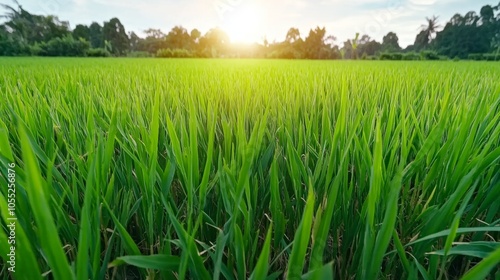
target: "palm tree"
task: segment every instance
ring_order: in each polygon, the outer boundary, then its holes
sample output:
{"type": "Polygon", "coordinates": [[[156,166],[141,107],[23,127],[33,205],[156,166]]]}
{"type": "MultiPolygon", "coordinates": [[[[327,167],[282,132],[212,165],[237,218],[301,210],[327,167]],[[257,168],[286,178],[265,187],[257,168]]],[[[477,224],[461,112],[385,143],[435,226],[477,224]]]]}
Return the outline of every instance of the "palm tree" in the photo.
{"type": "Polygon", "coordinates": [[[351,40],[352,53],[352,57],[353,59],[357,59],[358,55],[357,54],[357,50],[359,43],[359,33],[356,33],[355,36],[355,38],[351,40]]]}
{"type": "Polygon", "coordinates": [[[426,38],[427,38],[429,44],[432,40],[434,35],[437,31],[437,29],[441,27],[441,26],[438,25],[438,17],[436,16],[432,16],[432,18],[430,18],[426,17],[427,24],[421,26],[421,29],[424,33],[426,38]]]}

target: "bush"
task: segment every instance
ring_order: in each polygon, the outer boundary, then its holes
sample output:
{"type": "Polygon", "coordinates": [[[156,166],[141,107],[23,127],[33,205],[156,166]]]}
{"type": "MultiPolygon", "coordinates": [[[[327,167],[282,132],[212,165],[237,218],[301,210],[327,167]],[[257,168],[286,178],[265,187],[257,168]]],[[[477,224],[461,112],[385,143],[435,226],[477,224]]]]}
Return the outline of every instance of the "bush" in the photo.
{"type": "Polygon", "coordinates": [[[479,53],[475,53],[477,54],[469,54],[468,57],[469,60],[482,61],[500,61],[500,54],[490,53],[483,54],[479,53]]]}
{"type": "Polygon", "coordinates": [[[380,56],[380,60],[402,60],[403,58],[403,54],[399,53],[382,53],[380,56]]]}
{"type": "Polygon", "coordinates": [[[453,61],[457,62],[461,60],[460,59],[458,56],[455,56],[453,60],[453,61]]]}
{"type": "Polygon", "coordinates": [[[433,51],[422,51],[420,54],[422,60],[440,60],[440,57],[437,52],[433,51]]]}
{"type": "Polygon", "coordinates": [[[39,56],[44,55],[44,50],[39,43],[35,43],[34,45],[29,46],[30,50],[30,54],[33,56],[39,56]]]}
{"type": "Polygon", "coordinates": [[[25,43],[9,38],[8,38],[4,40],[0,40],[0,55],[5,56],[28,56],[32,55],[32,53],[31,46],[25,43]]]}
{"type": "Polygon", "coordinates": [[[193,57],[193,54],[189,51],[185,49],[174,49],[173,52],[173,56],[176,58],[189,58],[193,57]]]}
{"type": "Polygon", "coordinates": [[[209,50],[208,49],[204,49],[202,50],[198,50],[194,52],[194,57],[203,58],[210,58],[211,56],[211,54],[209,50]]]}
{"type": "Polygon", "coordinates": [[[297,59],[301,58],[301,54],[298,52],[292,47],[285,47],[280,49],[272,51],[268,56],[269,58],[278,59],[297,59]]]}
{"type": "Polygon", "coordinates": [[[481,54],[469,54],[468,57],[469,60],[474,60],[479,61],[483,59],[483,55],[481,54]]]}
{"type": "Polygon", "coordinates": [[[111,53],[105,49],[103,48],[93,48],[88,50],[87,49],[86,55],[89,57],[110,57],[111,55],[111,53]]]}
{"type": "Polygon", "coordinates": [[[133,51],[128,53],[127,52],[127,57],[141,58],[148,57],[152,57],[152,56],[149,52],[143,51],[133,51]]]}
{"type": "Polygon", "coordinates": [[[420,60],[420,55],[418,53],[414,52],[408,52],[410,53],[405,53],[403,56],[403,60],[420,60]]]}
{"type": "Polygon", "coordinates": [[[156,57],[165,58],[188,58],[193,57],[192,53],[189,51],[185,49],[172,49],[174,50],[168,49],[161,49],[157,51],[156,57]]]}
{"type": "Polygon", "coordinates": [[[403,54],[399,53],[393,53],[392,56],[392,60],[402,60],[403,56],[403,54]]]}
{"type": "Polygon", "coordinates": [[[165,58],[169,58],[173,57],[172,50],[170,49],[159,49],[156,54],[156,57],[165,58]]]}
{"type": "Polygon", "coordinates": [[[392,59],[392,55],[389,53],[383,53],[381,54],[380,55],[380,60],[390,60],[392,59]]]}
{"type": "Polygon", "coordinates": [[[487,61],[500,61],[500,54],[496,55],[498,54],[493,53],[491,54],[485,54],[483,55],[483,59],[487,61]]]}
{"type": "Polygon", "coordinates": [[[62,38],[55,38],[46,43],[45,42],[35,46],[34,51],[36,51],[37,55],[48,56],[85,56],[85,55],[90,47],[90,43],[83,39],[76,40],[71,36],[67,36],[62,38]]]}

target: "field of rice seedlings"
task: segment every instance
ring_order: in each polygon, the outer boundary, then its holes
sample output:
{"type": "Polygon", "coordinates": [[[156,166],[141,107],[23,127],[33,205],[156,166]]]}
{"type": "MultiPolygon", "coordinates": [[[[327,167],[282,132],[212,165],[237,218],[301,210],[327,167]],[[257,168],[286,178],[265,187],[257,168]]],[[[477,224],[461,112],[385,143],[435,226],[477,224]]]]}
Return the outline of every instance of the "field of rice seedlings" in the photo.
{"type": "Polygon", "coordinates": [[[0,231],[1,279],[34,279],[462,279],[499,279],[500,255],[500,64],[463,62],[393,62],[240,60],[56,59],[1,58],[0,63],[0,207],[2,227],[0,231]],[[11,244],[11,218],[15,217],[15,244],[11,244]],[[15,250],[15,273],[11,269],[12,245],[15,250]]]}

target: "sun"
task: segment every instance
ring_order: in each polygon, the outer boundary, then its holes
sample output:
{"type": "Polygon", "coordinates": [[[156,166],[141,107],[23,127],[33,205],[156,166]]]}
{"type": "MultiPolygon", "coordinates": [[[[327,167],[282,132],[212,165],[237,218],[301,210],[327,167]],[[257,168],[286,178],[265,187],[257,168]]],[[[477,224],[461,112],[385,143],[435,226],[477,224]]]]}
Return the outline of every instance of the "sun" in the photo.
{"type": "Polygon", "coordinates": [[[263,34],[261,34],[261,14],[259,10],[256,6],[243,6],[239,7],[235,7],[235,9],[227,12],[225,15],[222,28],[227,33],[232,43],[249,43],[258,42],[261,38],[263,34]]]}

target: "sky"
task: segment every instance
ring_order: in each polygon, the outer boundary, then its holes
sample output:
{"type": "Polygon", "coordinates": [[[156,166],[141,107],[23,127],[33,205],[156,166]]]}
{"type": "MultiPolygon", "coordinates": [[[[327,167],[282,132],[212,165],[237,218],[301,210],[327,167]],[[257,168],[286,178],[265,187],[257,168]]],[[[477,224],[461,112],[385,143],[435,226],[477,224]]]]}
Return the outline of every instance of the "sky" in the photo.
{"type": "MultiPolygon", "coordinates": [[[[298,27],[302,38],[306,37],[310,29],[317,26],[326,28],[327,35],[334,35],[337,39],[336,44],[341,45],[346,40],[354,37],[356,32],[367,35],[378,41],[382,41],[383,36],[391,31],[396,32],[402,47],[412,44],[420,28],[425,22],[425,17],[439,16],[439,22],[442,26],[457,12],[463,14],[469,11],[479,11],[484,4],[497,5],[499,0],[352,0],[348,1],[338,0],[178,0],[25,0],[18,0],[23,8],[34,14],[57,15],[59,19],[69,21],[72,29],[78,24],[89,24],[94,21],[101,23],[115,17],[119,18],[127,31],[133,31],[142,37],[144,30],[151,28],[160,29],[166,34],[173,26],[180,25],[189,30],[197,27],[203,34],[211,28],[219,27],[226,31],[233,42],[263,42],[264,37],[270,42],[284,40],[289,27],[298,27]]],[[[0,0],[1,3],[12,4],[7,0],[0,0]]]]}

